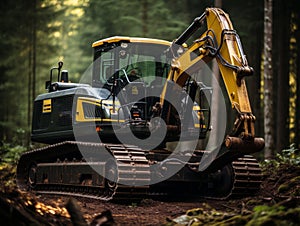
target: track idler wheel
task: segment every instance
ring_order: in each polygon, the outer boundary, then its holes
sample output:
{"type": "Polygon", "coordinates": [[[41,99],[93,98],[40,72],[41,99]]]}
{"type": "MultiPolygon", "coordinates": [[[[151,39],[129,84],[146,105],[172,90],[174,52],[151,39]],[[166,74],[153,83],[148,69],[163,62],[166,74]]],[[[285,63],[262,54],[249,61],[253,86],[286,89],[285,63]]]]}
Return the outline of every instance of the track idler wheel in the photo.
{"type": "Polygon", "coordinates": [[[209,183],[209,187],[211,187],[211,190],[209,189],[208,193],[212,195],[214,197],[226,197],[231,191],[233,186],[234,180],[234,174],[231,162],[230,164],[225,165],[223,168],[210,175],[209,183]]]}
{"type": "Polygon", "coordinates": [[[108,161],[105,166],[105,187],[107,195],[109,196],[113,195],[117,187],[118,176],[118,172],[117,165],[115,161],[116,160],[108,160],[108,161]]]}
{"type": "Polygon", "coordinates": [[[29,188],[34,188],[36,186],[37,180],[37,166],[34,162],[33,165],[32,163],[28,171],[28,182],[29,188]]]}

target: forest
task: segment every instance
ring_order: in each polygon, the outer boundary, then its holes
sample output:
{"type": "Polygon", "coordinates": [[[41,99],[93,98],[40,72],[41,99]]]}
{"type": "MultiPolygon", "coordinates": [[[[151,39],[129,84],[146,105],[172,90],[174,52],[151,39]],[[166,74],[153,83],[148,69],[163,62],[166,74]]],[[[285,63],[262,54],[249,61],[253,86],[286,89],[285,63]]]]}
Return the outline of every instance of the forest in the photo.
{"type": "MultiPolygon", "coordinates": [[[[249,1],[227,0],[130,0],[100,0],[30,0],[1,1],[0,22],[0,92],[1,98],[0,113],[0,181],[5,181],[15,173],[15,166],[21,154],[39,145],[30,141],[33,105],[36,96],[45,92],[45,83],[49,78],[49,71],[51,67],[56,66],[58,61],[64,61],[64,68],[68,69],[72,82],[78,82],[93,60],[92,42],[115,35],[156,38],[171,41],[180,35],[196,17],[203,13],[207,7],[219,6],[229,14],[235,28],[240,36],[249,65],[254,68],[254,75],[246,79],[252,110],[256,116],[255,129],[257,137],[264,137],[266,143],[264,152],[257,154],[257,158],[265,164],[270,164],[283,172],[281,165],[288,165],[288,174],[294,169],[299,172],[300,120],[300,2],[296,0],[253,0],[249,1]],[[8,167],[14,173],[1,171],[8,167]]],[[[280,179],[280,183],[276,183],[277,176],[268,171],[274,180],[270,182],[274,189],[287,184],[287,180],[280,179]]],[[[299,179],[289,174],[288,179],[294,179],[295,189],[299,192],[299,179]]],[[[257,213],[264,210],[259,209],[250,216],[255,218],[257,213]]],[[[144,207],[149,209],[152,204],[146,203],[144,207]]],[[[299,202],[299,194],[295,194],[297,202],[299,202]]],[[[243,223],[252,220],[242,218],[243,223]]],[[[2,196],[6,197],[5,193],[1,188],[2,196]]],[[[296,215],[300,221],[299,209],[296,215]]],[[[283,192],[289,189],[281,187],[283,192]]],[[[289,199],[287,209],[291,205],[289,199]]],[[[286,198],[291,193],[285,193],[286,198]]],[[[196,207],[192,205],[187,208],[196,207]]]]}
{"type": "MultiPolygon", "coordinates": [[[[61,59],[64,63],[64,67],[68,69],[73,81],[76,82],[92,62],[92,50],[91,45],[94,41],[111,36],[116,35],[159,38],[171,41],[180,35],[190,23],[208,7],[214,5],[214,1],[196,1],[192,0],[178,1],[155,1],[150,3],[146,1],[118,1],[117,5],[114,1],[87,1],[40,1],[36,0],[29,3],[22,1],[18,1],[11,3],[1,3],[1,24],[1,89],[0,139],[3,143],[28,147],[30,143],[30,136],[33,101],[37,95],[44,92],[44,82],[49,78],[49,69],[61,59]]],[[[294,144],[298,147],[300,137],[299,133],[300,99],[298,56],[299,48],[299,3],[293,0],[285,1],[273,0],[272,43],[272,84],[272,95],[268,104],[264,103],[265,96],[263,63],[264,57],[264,5],[262,0],[246,2],[242,4],[237,1],[222,1],[222,7],[230,16],[234,26],[239,34],[250,65],[254,68],[254,76],[247,79],[248,88],[253,111],[257,118],[256,127],[256,133],[264,138],[265,133],[271,130],[272,140],[268,147],[272,151],[272,155],[294,144]],[[264,129],[264,105],[272,105],[272,113],[267,113],[272,119],[268,129],[264,129]]]]}

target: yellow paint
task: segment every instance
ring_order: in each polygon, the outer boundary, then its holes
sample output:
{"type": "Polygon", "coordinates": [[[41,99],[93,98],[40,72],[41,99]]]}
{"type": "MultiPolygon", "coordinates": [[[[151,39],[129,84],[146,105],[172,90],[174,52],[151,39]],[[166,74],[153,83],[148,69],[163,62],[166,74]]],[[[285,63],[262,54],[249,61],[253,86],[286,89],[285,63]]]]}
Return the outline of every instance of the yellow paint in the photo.
{"type": "Polygon", "coordinates": [[[43,107],[42,112],[45,113],[50,113],[52,110],[52,106],[51,101],[52,103],[51,99],[46,99],[44,100],[43,101],[43,107]]]}
{"type": "Polygon", "coordinates": [[[132,94],[134,95],[138,95],[138,88],[135,86],[133,86],[131,90],[132,94]]]}
{"type": "Polygon", "coordinates": [[[135,43],[143,43],[158,44],[170,46],[171,44],[171,42],[163,40],[148,38],[132,37],[118,36],[114,36],[112,37],[107,38],[94,42],[92,45],[92,47],[100,46],[104,44],[105,43],[112,43],[116,42],[125,41],[135,43]]]}
{"type": "MultiPolygon", "coordinates": [[[[122,120],[107,118],[93,118],[89,117],[87,118],[84,114],[83,103],[86,103],[91,104],[96,106],[101,107],[101,101],[98,99],[86,97],[79,97],[77,101],[76,110],[76,117],[75,117],[77,122],[124,122],[126,121],[122,119],[122,120]]],[[[107,108],[111,112],[113,108],[113,101],[111,100],[103,100],[102,103],[103,107],[107,108]]],[[[115,101],[115,105],[116,109],[120,109],[120,105],[119,101],[115,101]]]]}
{"type": "MultiPolygon", "coordinates": [[[[173,82],[182,87],[183,87],[190,74],[194,73],[197,69],[196,65],[201,61],[210,62],[213,58],[209,55],[209,51],[205,47],[205,41],[196,41],[179,57],[172,62],[170,72],[168,76],[168,80],[173,82]]],[[[217,62],[226,87],[227,92],[233,108],[236,107],[241,113],[251,113],[251,108],[244,79],[242,79],[241,84],[237,84],[237,73],[232,69],[223,65],[217,57],[217,62]]],[[[212,36],[214,32],[218,46],[221,42],[221,34],[224,29],[234,30],[231,22],[227,14],[220,9],[212,8],[208,8],[206,12],[207,31],[211,33],[205,33],[197,40],[200,40],[208,34],[212,36]]],[[[224,38],[222,47],[219,52],[226,61],[230,64],[238,67],[242,67],[241,55],[235,37],[231,35],[225,35],[224,38]]],[[[161,97],[161,103],[163,104],[167,89],[168,82],[167,84],[166,82],[161,97]]]]}

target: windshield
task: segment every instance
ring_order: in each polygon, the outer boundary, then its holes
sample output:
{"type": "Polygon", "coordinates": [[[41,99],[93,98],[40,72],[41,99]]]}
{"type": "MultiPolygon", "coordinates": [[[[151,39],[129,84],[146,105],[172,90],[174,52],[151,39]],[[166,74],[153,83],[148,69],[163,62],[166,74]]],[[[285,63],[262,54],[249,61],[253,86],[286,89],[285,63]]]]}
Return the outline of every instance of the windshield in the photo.
{"type": "Polygon", "coordinates": [[[141,80],[148,86],[158,77],[167,77],[169,69],[169,61],[166,56],[166,51],[169,46],[160,44],[142,43],[137,43],[120,42],[116,43],[112,43],[104,44],[95,48],[94,66],[93,73],[93,85],[96,86],[112,85],[112,82],[116,79],[129,82],[141,80]]]}

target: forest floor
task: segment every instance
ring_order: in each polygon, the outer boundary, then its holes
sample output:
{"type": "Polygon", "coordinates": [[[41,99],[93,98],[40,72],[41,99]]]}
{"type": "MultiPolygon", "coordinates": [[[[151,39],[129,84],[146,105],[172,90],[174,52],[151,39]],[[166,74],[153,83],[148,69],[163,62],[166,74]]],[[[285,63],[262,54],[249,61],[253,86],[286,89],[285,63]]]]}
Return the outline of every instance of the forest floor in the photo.
{"type": "Polygon", "coordinates": [[[0,168],[0,225],[117,225],[300,225],[300,166],[288,164],[273,164],[262,167],[264,176],[260,191],[257,195],[240,199],[220,200],[216,200],[202,199],[190,201],[167,201],[148,199],[143,200],[139,203],[123,204],[104,202],[89,199],[64,197],[45,195],[37,195],[30,193],[23,193],[18,190],[15,183],[15,167],[5,165],[0,168]]]}

